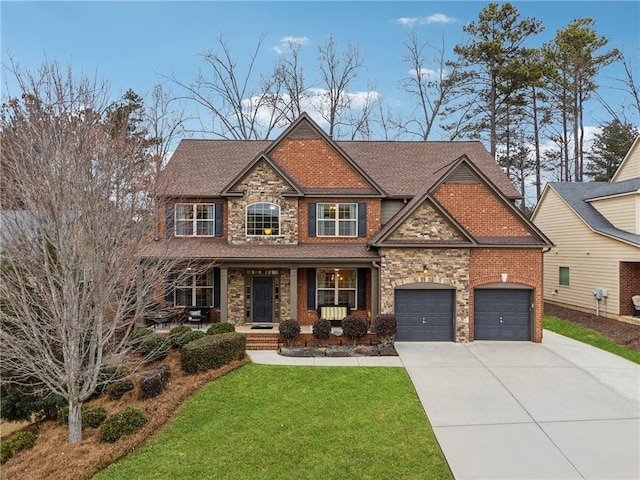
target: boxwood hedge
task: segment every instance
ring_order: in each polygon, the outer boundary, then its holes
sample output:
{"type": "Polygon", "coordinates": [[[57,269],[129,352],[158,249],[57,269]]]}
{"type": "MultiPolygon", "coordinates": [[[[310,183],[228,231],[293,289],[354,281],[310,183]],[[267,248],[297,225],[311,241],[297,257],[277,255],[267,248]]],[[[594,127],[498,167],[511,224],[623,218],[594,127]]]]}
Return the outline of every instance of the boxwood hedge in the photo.
{"type": "Polygon", "coordinates": [[[215,335],[209,335],[200,339],[194,340],[181,349],[181,366],[184,372],[188,374],[194,374],[200,371],[218,368],[235,360],[239,360],[245,357],[246,343],[246,337],[244,334],[232,332],[215,335]]]}

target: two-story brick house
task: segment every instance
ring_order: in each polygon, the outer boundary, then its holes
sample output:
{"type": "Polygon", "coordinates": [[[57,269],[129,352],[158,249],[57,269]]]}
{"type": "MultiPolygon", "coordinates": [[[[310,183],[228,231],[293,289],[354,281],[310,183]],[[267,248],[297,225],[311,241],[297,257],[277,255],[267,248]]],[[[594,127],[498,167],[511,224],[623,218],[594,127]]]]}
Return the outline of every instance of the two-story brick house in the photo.
{"type": "Polygon", "coordinates": [[[167,286],[166,302],[176,306],[209,305],[219,310],[219,320],[240,325],[274,323],[291,318],[310,326],[320,315],[338,319],[347,311],[373,318],[379,313],[396,313],[399,324],[397,340],[471,341],[477,339],[542,340],[542,253],[551,243],[512,204],[520,195],[479,142],[332,141],[305,113],[273,141],[182,140],[162,175],[160,204],[164,214],[157,241],[150,246],[146,254],[215,262],[210,271],[167,286]]]}

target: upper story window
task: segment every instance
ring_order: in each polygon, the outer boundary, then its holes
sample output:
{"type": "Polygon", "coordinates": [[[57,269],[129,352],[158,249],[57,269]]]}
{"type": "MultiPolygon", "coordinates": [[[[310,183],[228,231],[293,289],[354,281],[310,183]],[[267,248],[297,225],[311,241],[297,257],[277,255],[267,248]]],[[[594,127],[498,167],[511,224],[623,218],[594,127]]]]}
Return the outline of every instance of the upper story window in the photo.
{"type": "Polygon", "coordinates": [[[177,204],[175,207],[175,214],[176,236],[214,236],[216,219],[215,204],[177,204]]]}
{"type": "Polygon", "coordinates": [[[356,203],[317,203],[317,236],[333,236],[354,237],[358,235],[358,228],[357,224],[358,218],[358,209],[356,203]]]}
{"type": "Polygon", "coordinates": [[[249,236],[259,236],[280,235],[280,206],[270,203],[256,203],[248,206],[247,211],[246,234],[249,236]]]}

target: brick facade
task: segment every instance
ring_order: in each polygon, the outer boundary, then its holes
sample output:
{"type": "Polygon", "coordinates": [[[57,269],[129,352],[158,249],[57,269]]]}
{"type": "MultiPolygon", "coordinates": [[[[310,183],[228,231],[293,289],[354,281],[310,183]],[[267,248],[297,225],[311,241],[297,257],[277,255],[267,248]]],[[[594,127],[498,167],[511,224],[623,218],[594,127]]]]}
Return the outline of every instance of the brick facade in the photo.
{"type": "Polygon", "coordinates": [[[619,269],[620,301],[619,311],[621,316],[633,316],[633,307],[631,297],[635,295],[640,295],[640,262],[620,262],[619,269]]]}
{"type": "Polygon", "coordinates": [[[540,249],[511,249],[493,248],[491,249],[473,249],[471,252],[469,270],[469,295],[470,341],[473,341],[473,293],[475,288],[490,284],[498,284],[496,288],[511,286],[523,286],[532,288],[534,293],[533,330],[532,338],[534,342],[542,342],[543,290],[543,261],[540,249]],[[505,283],[502,278],[502,274],[507,274],[505,283]]]}
{"type": "Polygon", "coordinates": [[[274,159],[300,186],[310,188],[370,188],[368,182],[351,166],[346,162],[342,156],[323,139],[296,139],[284,139],[272,153],[274,159]]]}
{"type": "Polygon", "coordinates": [[[528,237],[532,235],[529,230],[483,183],[445,183],[439,187],[434,196],[461,226],[474,236],[489,237],[528,237]]]}

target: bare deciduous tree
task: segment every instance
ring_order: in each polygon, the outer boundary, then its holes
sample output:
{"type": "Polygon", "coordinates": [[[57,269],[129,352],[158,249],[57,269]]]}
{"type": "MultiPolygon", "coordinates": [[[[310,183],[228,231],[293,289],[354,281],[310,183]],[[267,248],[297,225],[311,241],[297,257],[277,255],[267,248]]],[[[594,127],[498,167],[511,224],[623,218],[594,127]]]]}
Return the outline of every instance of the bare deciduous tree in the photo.
{"type": "Polygon", "coordinates": [[[349,44],[344,52],[338,53],[334,36],[329,36],[325,43],[318,48],[318,56],[321,81],[321,90],[316,100],[316,109],[328,124],[328,135],[333,138],[337,136],[341,113],[350,110],[353,105],[353,96],[347,92],[363,67],[364,61],[359,49],[356,45],[349,44]]]}
{"type": "Polygon", "coordinates": [[[184,98],[192,101],[204,110],[201,119],[202,133],[208,133],[226,139],[266,139],[281,122],[282,115],[272,108],[273,98],[281,95],[279,79],[273,76],[263,76],[257,79],[255,69],[258,56],[265,35],[261,35],[253,52],[246,63],[239,68],[233,57],[229,47],[222,37],[218,40],[219,50],[209,50],[201,55],[205,62],[207,70],[200,72],[194,81],[187,83],[172,75],[167,77],[185,92],[184,98]],[[206,113],[210,118],[210,122],[202,117],[206,113]]]}
{"type": "Polygon", "coordinates": [[[444,39],[440,48],[435,50],[435,58],[427,60],[425,50],[430,47],[425,42],[421,44],[416,32],[412,31],[404,43],[406,50],[403,61],[409,68],[409,75],[402,80],[401,85],[415,103],[415,107],[404,128],[406,132],[424,141],[428,140],[432,130],[445,105],[454,97],[459,74],[457,63],[446,61],[444,39]],[[427,68],[428,64],[432,64],[434,68],[427,68]]]}
{"type": "Polygon", "coordinates": [[[146,156],[139,137],[114,132],[105,116],[109,104],[107,85],[83,76],[76,78],[70,68],[62,69],[55,62],[46,62],[34,73],[12,66],[21,93],[3,105],[0,120],[2,175],[8,179],[3,196],[13,210],[2,212],[2,277],[0,283],[0,342],[2,346],[2,380],[16,383],[37,381],[46,391],[60,395],[69,402],[69,443],[79,443],[82,438],[81,407],[101,383],[100,371],[129,350],[128,335],[136,322],[143,319],[172,266],[162,260],[139,260],[140,247],[153,240],[154,211],[151,198],[145,193],[149,172],[146,156]]]}

